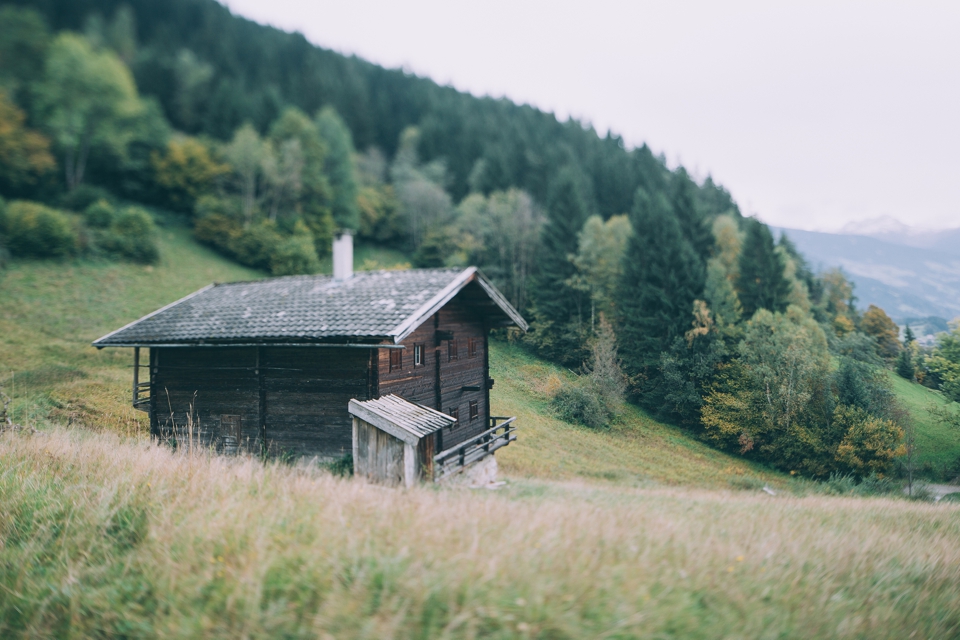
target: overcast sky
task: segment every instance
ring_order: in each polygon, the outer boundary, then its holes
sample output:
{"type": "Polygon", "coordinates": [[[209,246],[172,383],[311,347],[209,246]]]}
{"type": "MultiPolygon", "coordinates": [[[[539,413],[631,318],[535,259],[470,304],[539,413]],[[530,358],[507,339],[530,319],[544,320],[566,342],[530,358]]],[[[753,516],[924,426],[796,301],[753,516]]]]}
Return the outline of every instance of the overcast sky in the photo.
{"type": "Polygon", "coordinates": [[[303,33],[311,42],[394,68],[400,67],[474,94],[500,96],[592,123],[602,134],[611,128],[632,146],[646,143],[673,166],[680,162],[701,179],[709,174],[730,190],[744,211],[774,225],[832,231],[849,222],[888,216],[917,227],[960,227],[960,2],[668,2],[531,2],[371,1],[227,0],[231,10],[256,21],[303,33]]]}

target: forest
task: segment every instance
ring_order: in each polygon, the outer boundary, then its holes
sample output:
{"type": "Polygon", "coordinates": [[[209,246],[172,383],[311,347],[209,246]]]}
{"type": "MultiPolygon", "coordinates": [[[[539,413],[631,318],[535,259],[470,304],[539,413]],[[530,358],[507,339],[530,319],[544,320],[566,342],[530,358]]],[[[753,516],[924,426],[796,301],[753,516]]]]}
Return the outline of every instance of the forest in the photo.
{"type": "Polygon", "coordinates": [[[190,226],[196,239],[239,263],[276,276],[319,272],[336,230],[351,229],[361,243],[401,251],[415,267],[478,265],[533,324],[530,334],[503,336],[580,375],[554,392],[554,410],[567,419],[600,430],[616,420],[627,400],[715,446],[791,474],[820,479],[840,474],[860,479],[912,471],[914,439],[911,418],[890,389],[886,369],[960,402],[960,325],[924,350],[880,308],[858,309],[854,289],[840,270],[815,273],[785,235],[776,240],[766,224],[742,215],[730,193],[710,178],[696,179],[644,146],[628,149],[620,137],[510,101],[475,97],[421,78],[316,47],[302,37],[246,21],[213,0],[37,1],[0,6],[0,262],[11,259],[158,261],[157,227],[172,220],[190,226]]]}

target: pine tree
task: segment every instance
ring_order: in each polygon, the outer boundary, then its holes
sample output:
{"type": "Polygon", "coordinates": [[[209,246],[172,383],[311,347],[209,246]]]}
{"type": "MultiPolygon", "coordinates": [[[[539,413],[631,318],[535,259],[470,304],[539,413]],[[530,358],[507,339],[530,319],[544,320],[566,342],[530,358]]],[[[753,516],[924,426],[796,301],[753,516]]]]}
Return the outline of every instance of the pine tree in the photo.
{"type": "MultiPolygon", "coordinates": [[[[903,378],[912,381],[915,379],[915,369],[912,360],[910,348],[904,348],[899,353],[896,365],[896,373],[903,378]]],[[[909,326],[907,330],[909,331],[909,326]]]]}
{"type": "Polygon", "coordinates": [[[904,338],[903,343],[905,347],[907,347],[916,340],[915,335],[911,328],[907,325],[904,332],[904,338]]]}
{"type": "Polygon", "coordinates": [[[836,374],[836,381],[837,397],[839,404],[868,410],[871,406],[869,391],[865,382],[863,373],[851,359],[842,357],[839,369],[836,374]]]}
{"type": "Polygon", "coordinates": [[[656,405],[659,400],[652,397],[659,383],[661,354],[669,350],[677,337],[682,337],[690,327],[693,302],[703,291],[705,276],[701,259],[683,236],[680,225],[663,195],[650,196],[641,189],[637,193],[631,218],[634,232],[628,245],[619,290],[619,334],[621,341],[623,362],[627,373],[638,385],[637,390],[645,404],[656,405]]]}
{"type": "Polygon", "coordinates": [[[549,195],[546,210],[546,221],[542,231],[540,256],[533,294],[536,323],[536,331],[532,338],[545,357],[568,366],[580,366],[584,355],[585,327],[583,323],[583,304],[590,305],[586,295],[569,284],[577,269],[570,257],[576,255],[578,248],[578,235],[588,217],[588,209],[583,193],[582,181],[574,171],[568,168],[559,173],[549,195]]]}
{"type": "Polygon", "coordinates": [[[670,198],[673,211],[679,222],[681,231],[684,237],[690,244],[697,256],[704,260],[711,254],[715,243],[714,237],[705,217],[697,206],[697,186],[689,177],[684,168],[680,166],[673,178],[670,198]]]}
{"type": "Polygon", "coordinates": [[[782,258],[776,251],[771,232],[766,225],[756,220],[748,220],[746,237],[744,241],[739,263],[738,292],[745,319],[750,317],[760,308],[780,313],[786,309],[791,288],[789,282],[784,275],[784,266],[782,258]]]}

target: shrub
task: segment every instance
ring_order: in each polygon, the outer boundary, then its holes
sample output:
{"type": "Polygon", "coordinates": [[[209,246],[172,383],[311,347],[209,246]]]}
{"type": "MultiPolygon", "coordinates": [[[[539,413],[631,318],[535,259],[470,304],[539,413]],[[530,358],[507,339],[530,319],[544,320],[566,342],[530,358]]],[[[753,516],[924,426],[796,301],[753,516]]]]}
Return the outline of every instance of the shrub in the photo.
{"type": "Polygon", "coordinates": [[[233,257],[231,247],[234,240],[243,233],[242,226],[235,220],[221,213],[210,213],[198,219],[194,227],[194,234],[197,240],[204,244],[211,246],[233,257]]]}
{"type": "Polygon", "coordinates": [[[66,209],[79,212],[84,211],[91,205],[101,200],[110,201],[111,197],[109,192],[102,188],[85,184],[81,184],[73,190],[65,194],[59,198],[59,205],[66,209]]]}
{"type": "Polygon", "coordinates": [[[820,486],[821,492],[831,495],[843,495],[876,496],[896,494],[900,494],[903,488],[901,484],[891,478],[872,473],[862,478],[859,482],[854,474],[833,472],[820,486]]]}
{"type": "Polygon", "coordinates": [[[605,407],[601,393],[588,377],[582,377],[574,383],[561,386],[554,394],[551,404],[559,417],[565,421],[580,424],[592,428],[601,428],[608,425],[610,416],[605,407]]]}
{"type": "Polygon", "coordinates": [[[110,227],[116,215],[116,210],[106,199],[100,199],[86,207],[84,211],[84,217],[87,225],[92,228],[104,229],[110,227]]]}
{"type": "Polygon", "coordinates": [[[113,243],[112,252],[122,257],[144,264],[155,263],[159,258],[156,236],[156,227],[150,214],[141,208],[137,207],[126,207],[117,214],[109,228],[109,234],[113,243]]]}
{"type": "Polygon", "coordinates": [[[263,270],[275,275],[309,274],[319,272],[320,264],[311,232],[303,222],[298,220],[282,231],[273,221],[263,220],[244,228],[237,219],[221,212],[211,212],[198,219],[194,227],[194,234],[199,241],[212,247],[243,265],[263,270]]]}
{"type": "Polygon", "coordinates": [[[307,229],[303,226],[302,233],[297,233],[282,241],[275,249],[270,259],[270,273],[276,276],[285,275],[310,274],[319,271],[320,266],[312,238],[307,229]]]}
{"type": "Polygon", "coordinates": [[[8,206],[5,223],[8,247],[12,254],[20,256],[43,257],[61,257],[72,253],[77,245],[78,235],[70,219],[63,213],[35,202],[15,201],[8,206]]]}
{"type": "Polygon", "coordinates": [[[891,421],[879,418],[858,407],[838,405],[833,414],[834,429],[845,434],[837,449],[836,460],[839,467],[861,477],[887,470],[892,464],[894,458],[905,453],[902,443],[904,431],[891,421]]]}
{"type": "Polygon", "coordinates": [[[239,263],[255,268],[270,271],[271,265],[271,259],[282,243],[283,239],[276,229],[276,225],[268,221],[263,221],[250,225],[231,241],[229,248],[239,263]]]}

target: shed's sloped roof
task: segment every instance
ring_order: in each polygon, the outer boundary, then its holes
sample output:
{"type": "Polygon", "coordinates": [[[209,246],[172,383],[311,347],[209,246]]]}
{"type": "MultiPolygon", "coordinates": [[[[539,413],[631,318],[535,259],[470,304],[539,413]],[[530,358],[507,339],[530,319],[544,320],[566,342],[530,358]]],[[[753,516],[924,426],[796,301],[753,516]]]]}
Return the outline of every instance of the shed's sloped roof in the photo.
{"type": "Polygon", "coordinates": [[[456,420],[450,416],[430,408],[413,403],[393,394],[366,401],[350,400],[348,410],[351,414],[408,443],[415,445],[420,439],[441,429],[455,424],[456,420]]]}
{"type": "Polygon", "coordinates": [[[337,342],[370,339],[392,339],[397,343],[465,287],[473,283],[483,292],[484,311],[502,324],[514,324],[526,330],[527,324],[500,293],[474,267],[464,269],[424,269],[401,271],[358,272],[347,280],[336,280],[331,276],[291,276],[248,282],[211,285],[95,341],[94,346],[145,346],[163,344],[228,344],[242,342],[337,342]]]}

